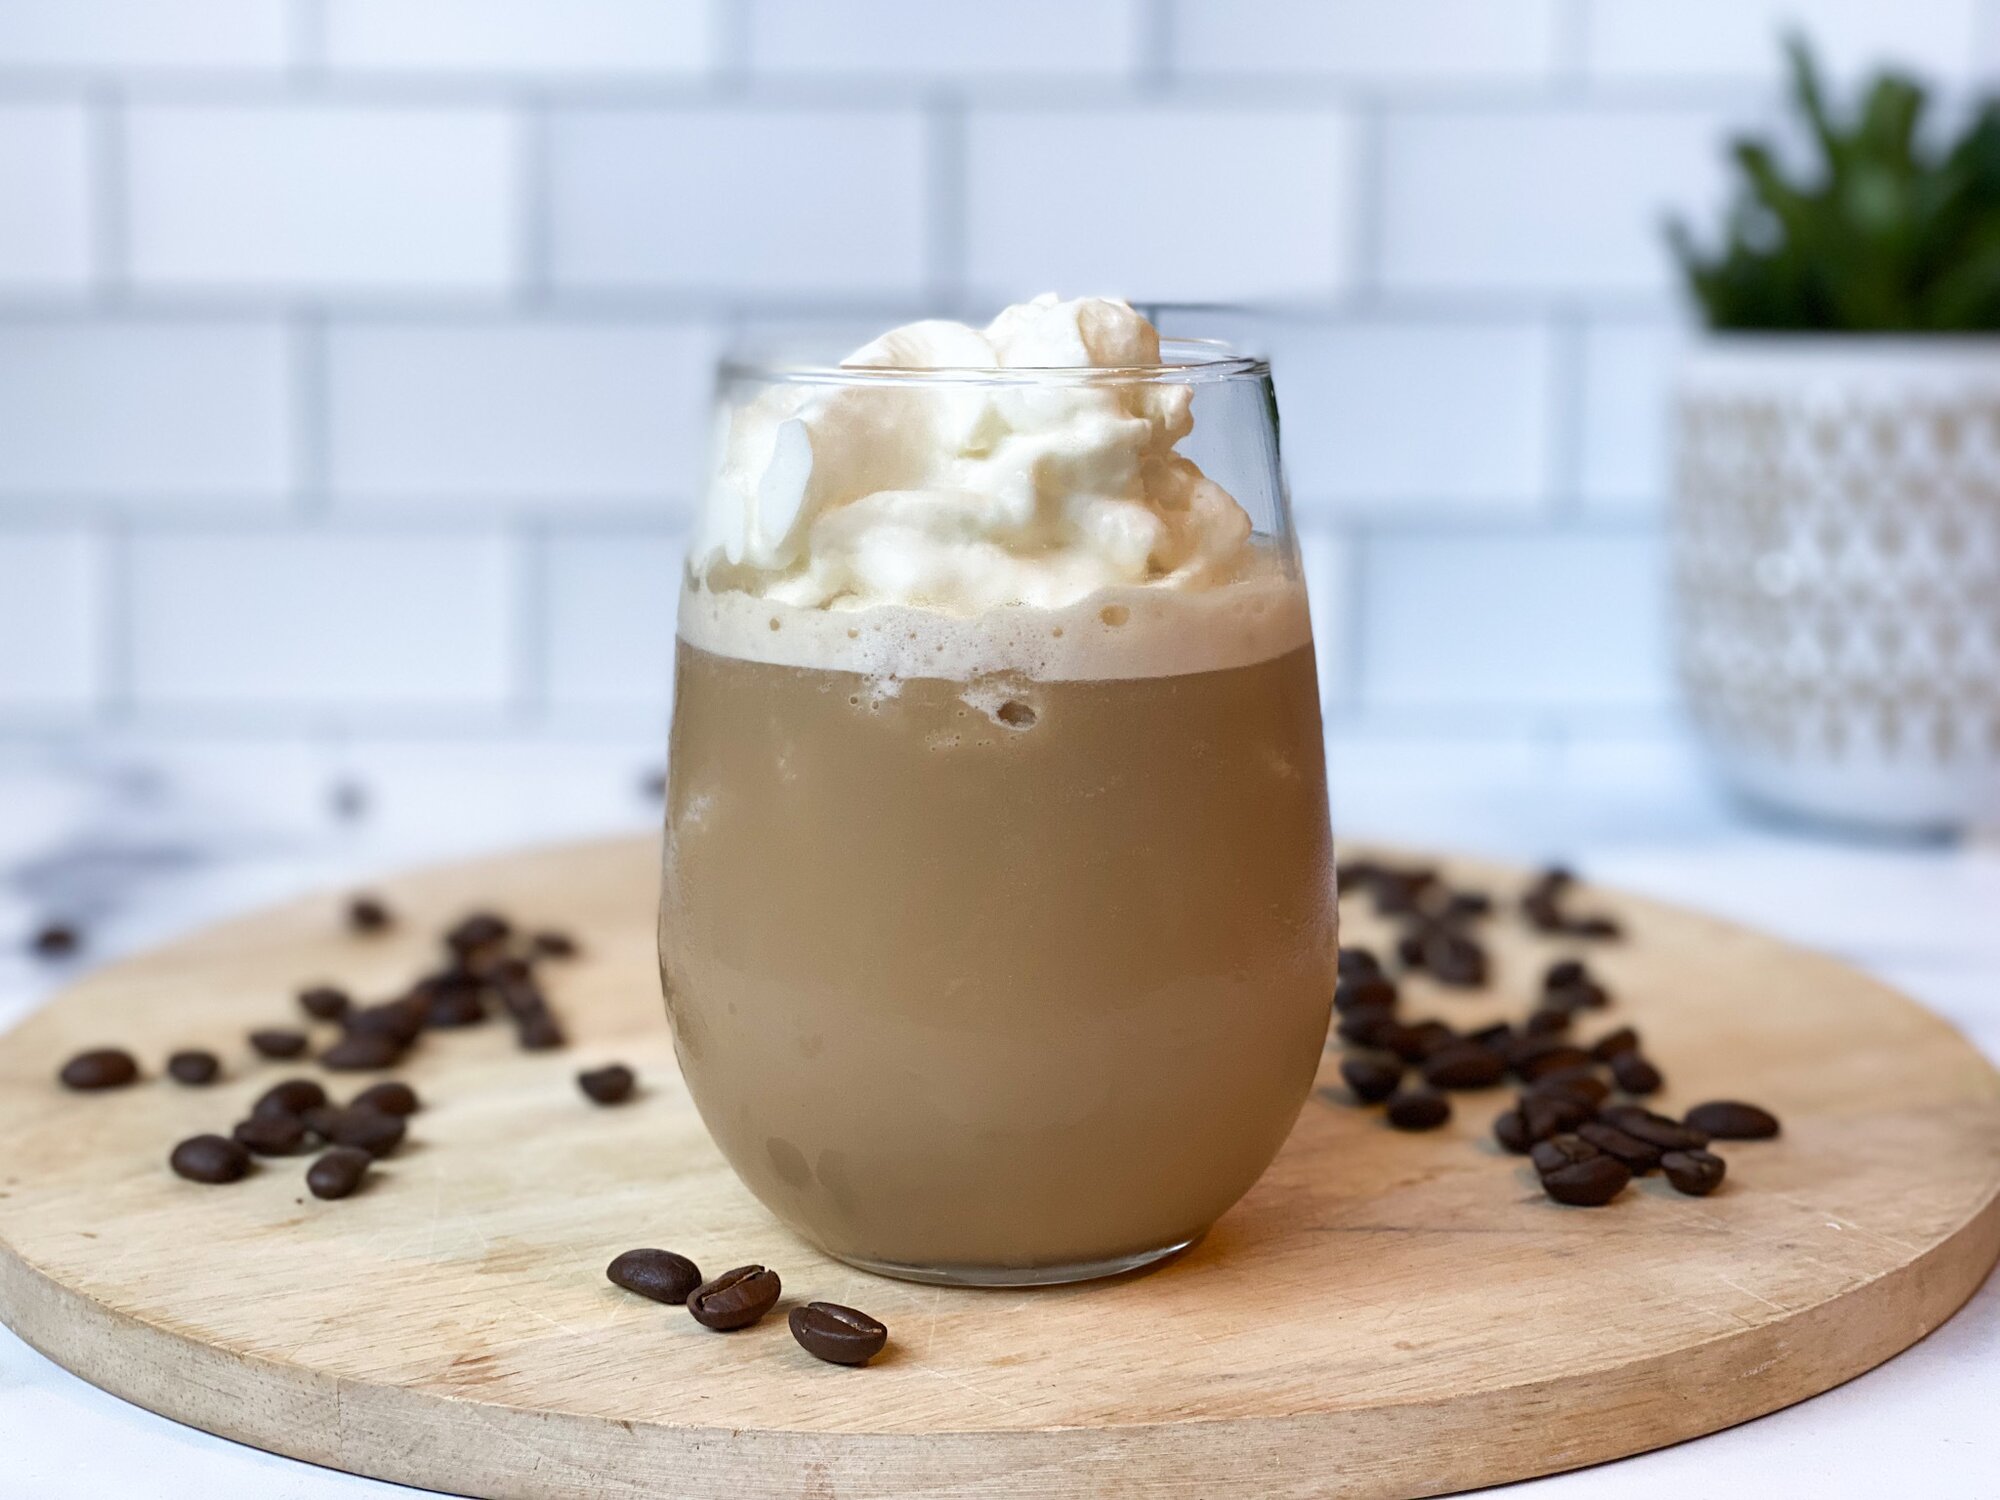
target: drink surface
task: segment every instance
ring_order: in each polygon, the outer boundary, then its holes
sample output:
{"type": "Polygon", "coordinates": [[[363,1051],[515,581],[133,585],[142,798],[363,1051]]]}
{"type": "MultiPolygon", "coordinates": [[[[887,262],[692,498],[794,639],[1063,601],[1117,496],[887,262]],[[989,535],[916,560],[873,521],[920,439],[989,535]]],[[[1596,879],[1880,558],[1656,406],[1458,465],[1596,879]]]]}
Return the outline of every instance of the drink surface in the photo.
{"type": "Polygon", "coordinates": [[[872,1263],[927,1268],[1083,1265],[1156,1250],[1199,1234],[1260,1175],[1288,1131],[1313,1077],[1328,1017],[1335,947],[1331,860],[1314,660],[1309,642],[1212,669],[1109,676],[895,677],[726,655],[680,642],[661,924],[662,976],[682,1067],[703,1116],[735,1170],[774,1211],[833,1253],[872,1263]]]}

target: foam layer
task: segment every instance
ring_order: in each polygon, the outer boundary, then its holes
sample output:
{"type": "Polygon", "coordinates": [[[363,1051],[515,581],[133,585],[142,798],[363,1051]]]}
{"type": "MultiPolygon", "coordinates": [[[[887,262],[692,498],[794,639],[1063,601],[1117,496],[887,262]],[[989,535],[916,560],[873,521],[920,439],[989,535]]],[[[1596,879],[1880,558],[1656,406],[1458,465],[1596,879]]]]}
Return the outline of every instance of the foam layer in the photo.
{"type": "Polygon", "coordinates": [[[1169,676],[1228,669],[1271,659],[1308,643],[1310,630],[1305,587],[1272,559],[1231,582],[1201,591],[1140,585],[1103,589],[1061,608],[1002,605],[968,616],[911,606],[801,607],[735,590],[712,591],[692,577],[681,597],[677,632],[686,643],[713,654],[766,664],[846,672],[877,680],[932,679],[967,681],[989,674],[1010,673],[1041,681],[1103,680],[1169,676]]]}

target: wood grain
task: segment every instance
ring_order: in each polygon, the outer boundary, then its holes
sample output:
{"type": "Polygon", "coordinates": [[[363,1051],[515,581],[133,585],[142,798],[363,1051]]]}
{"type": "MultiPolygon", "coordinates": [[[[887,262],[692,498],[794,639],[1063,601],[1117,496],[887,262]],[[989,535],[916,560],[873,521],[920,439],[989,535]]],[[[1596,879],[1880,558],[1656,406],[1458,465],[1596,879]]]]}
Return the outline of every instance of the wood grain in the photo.
{"type": "MultiPolygon", "coordinates": [[[[1619,998],[1602,1024],[1637,1023],[1669,1077],[1668,1104],[1747,1095],[1784,1116],[1783,1139],[1728,1148],[1730,1182],[1711,1200],[1682,1199],[1652,1178],[1607,1211],[1558,1208],[1485,1135],[1503,1094],[1465,1095],[1447,1132],[1405,1137],[1348,1105],[1315,1097],[1266,1179],[1198,1247],[1163,1269],[1095,1286],[1027,1292],[955,1291],[884,1281],[825,1260],[784,1231],[738,1186],[709,1144],[677,1078],[653,973],[654,846],[621,840],[417,873],[384,888],[407,923],[381,940],[348,937],[334,895],[245,919],[88,977],[0,1042],[0,1312],[25,1339],[96,1384],[176,1419],[313,1462],[451,1491],[514,1496],[1420,1496],[1587,1464],[1705,1433],[1824,1391],[1910,1345],[1961,1305],[2000,1253],[2000,1077],[1946,1024],[1851,969],[1684,911],[1602,893],[1634,937],[1591,956],[1619,998]],[[254,1060],[243,1033],[291,1014],[292,991],[321,978],[386,995],[415,973],[439,924],[485,903],[579,933],[588,955],[551,980],[577,1043],[566,1053],[521,1055],[499,1027],[427,1037],[404,1072],[430,1102],[404,1148],[355,1199],[323,1204],[303,1192],[303,1159],[265,1163],[242,1185],[199,1188],[165,1169],[173,1140],[230,1123],[286,1067],[254,1060]],[[757,1259],[781,1270],[789,1298],[850,1302],[891,1325],[890,1351],[863,1372],[816,1364],[793,1345],[780,1317],[730,1336],[611,1288],[601,1270],[615,1253],[641,1243],[674,1247],[712,1270],[757,1259]],[[132,1046],[152,1077],[113,1096],[67,1096],[52,1081],[64,1056],[100,1042],[132,1046]],[[591,1107],[573,1085],[577,1068],[617,1057],[640,1070],[643,1094],[624,1108],[591,1107]],[[222,1050],[229,1080],[203,1091],[158,1078],[166,1052],[186,1044],[222,1050]]],[[[1410,988],[1412,1009],[1465,1023],[1519,1008],[1555,946],[1496,923],[1500,1003],[1410,988]]],[[[1509,892],[1520,874],[1465,864],[1457,873],[1509,892]]],[[[1348,912],[1351,940],[1373,936],[1365,913],[1348,912]]]]}

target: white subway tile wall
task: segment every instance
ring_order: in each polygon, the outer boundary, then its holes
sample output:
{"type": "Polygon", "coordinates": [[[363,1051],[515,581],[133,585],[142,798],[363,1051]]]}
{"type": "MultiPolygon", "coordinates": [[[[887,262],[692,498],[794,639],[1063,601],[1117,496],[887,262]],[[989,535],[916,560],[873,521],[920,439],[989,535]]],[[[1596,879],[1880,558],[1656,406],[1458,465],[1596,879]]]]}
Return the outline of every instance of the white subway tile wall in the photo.
{"type": "Polygon", "coordinates": [[[523,734],[658,738],[671,685],[671,611],[718,351],[739,338],[813,330],[839,341],[927,311],[969,314],[1044,288],[1126,293],[1185,330],[1241,338],[1273,355],[1330,719],[1346,744],[1409,732],[1568,739],[1671,731],[1660,510],[1667,471],[1663,408],[1687,322],[1659,236],[1669,210],[1715,211],[1725,132],[1774,114],[1781,30],[1807,29],[1844,80],[1887,57],[1941,79],[1958,101],[2000,72],[1999,0],[766,0],[9,0],[0,7],[0,738],[123,732],[298,736],[523,734]]]}

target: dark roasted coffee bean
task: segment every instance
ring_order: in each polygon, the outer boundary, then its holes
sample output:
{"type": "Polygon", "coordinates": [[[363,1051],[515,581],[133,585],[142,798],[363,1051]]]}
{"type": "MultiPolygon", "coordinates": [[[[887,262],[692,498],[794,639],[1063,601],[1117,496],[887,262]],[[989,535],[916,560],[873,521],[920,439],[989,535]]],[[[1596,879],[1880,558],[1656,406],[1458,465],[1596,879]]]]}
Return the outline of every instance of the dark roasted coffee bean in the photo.
{"type": "Polygon", "coordinates": [[[704,1326],[721,1331],[730,1331],[753,1325],[776,1304],[782,1291],[779,1275],[760,1265],[752,1264],[731,1269],[701,1284],[688,1294],[686,1304],[691,1315],[704,1326]]]}
{"type": "Polygon", "coordinates": [[[338,1200],[350,1195],[362,1184],[373,1162],[371,1153],[353,1146],[338,1145],[320,1154],[308,1167],[305,1179],[310,1192],[316,1197],[325,1200],[338,1200]]]}
{"type": "Polygon", "coordinates": [[[1438,1051],[1457,1044],[1459,1040],[1455,1031],[1448,1024],[1434,1020],[1385,1029],[1381,1043],[1408,1063],[1419,1063],[1438,1051]]]}
{"type": "Polygon", "coordinates": [[[1336,1025],[1336,1032],[1343,1039],[1360,1046],[1376,1046],[1386,1030],[1398,1026],[1390,1006],[1377,1004],[1359,1006],[1342,1014],[1336,1025]]]}
{"type": "Polygon", "coordinates": [[[303,1116],[314,1108],[325,1104],[327,1097],[323,1088],[315,1079],[293,1078],[275,1084],[261,1094],[252,1106],[251,1118],[261,1118],[276,1115],[303,1116]]]}
{"type": "Polygon", "coordinates": [[[1568,1094],[1532,1091],[1521,1097],[1518,1106],[1529,1142],[1537,1142],[1571,1131],[1592,1117],[1592,1109],[1588,1102],[1568,1094]]]}
{"type": "Polygon", "coordinates": [[[1710,1138],[1707,1133],[1636,1105],[1620,1104],[1602,1108],[1599,1118],[1627,1134],[1665,1150],[1697,1150],[1707,1147],[1710,1138]]]}
{"type": "Polygon", "coordinates": [[[1611,1001],[1608,992],[1594,982],[1584,981],[1578,983],[1545,989],[1539,1002],[1542,1008],[1573,1014],[1585,1010],[1607,1009],[1611,1001]]]}
{"type": "Polygon", "coordinates": [[[487,1019],[483,984],[471,976],[464,976],[439,985],[425,995],[424,1021],[427,1026],[439,1029],[454,1029],[480,1024],[487,1019]]]}
{"type": "Polygon", "coordinates": [[[1422,950],[1422,965],[1439,983],[1456,988],[1476,988],[1486,984],[1489,970],[1488,956],[1482,945],[1467,934],[1442,927],[1426,937],[1422,950]]]}
{"type": "Polygon", "coordinates": [[[607,1267],[606,1275],[613,1284],[660,1303],[682,1305],[703,1280],[695,1263],[683,1256],[663,1249],[639,1248],[620,1253],[607,1267]]]}
{"type": "Polygon", "coordinates": [[[1595,1146],[1572,1133],[1560,1133],[1534,1144],[1529,1154],[1538,1173],[1545,1175],[1562,1167],[1594,1158],[1602,1154],[1595,1146]]]}
{"type": "Polygon", "coordinates": [[[333,1144],[358,1148],[377,1158],[390,1154],[403,1140],[407,1130],[407,1123],[404,1117],[369,1108],[351,1106],[317,1122],[314,1128],[333,1144]]]}
{"type": "Polygon", "coordinates": [[[1343,946],[1338,951],[1338,979],[1343,980],[1365,978],[1381,975],[1383,971],[1379,960],[1371,949],[1358,946],[1343,946]]]}
{"type": "Polygon", "coordinates": [[[1565,1011],[1543,1007],[1532,1012],[1524,1024],[1525,1033],[1532,1035],[1557,1035],[1567,1032],[1573,1024],[1571,1014],[1565,1011]]]}
{"type": "Polygon", "coordinates": [[[325,1103],[305,1109],[299,1116],[309,1132],[323,1140],[330,1135],[334,1122],[341,1113],[341,1108],[330,1103],[325,1103]]]}
{"type": "Polygon", "coordinates": [[[1637,1051],[1639,1044],[1638,1034],[1632,1027],[1626,1026],[1616,1029],[1597,1040],[1591,1047],[1592,1058],[1602,1062],[1608,1062],[1619,1054],[1637,1051]]]}
{"type": "Polygon", "coordinates": [[[1396,939],[1395,950],[1398,962],[1406,969],[1421,969],[1423,965],[1424,951],[1428,933],[1422,929],[1411,929],[1400,934],[1396,939]]]}
{"type": "Polygon", "coordinates": [[[350,1102],[350,1109],[372,1109],[382,1113],[398,1116],[414,1115],[420,1107],[420,1101],[414,1090],[405,1082],[391,1080],[372,1085],[355,1096],[350,1102]]]}
{"type": "Polygon", "coordinates": [[[1616,1053],[1610,1060],[1610,1071],[1619,1089],[1630,1095],[1643,1097],[1655,1093],[1663,1086],[1664,1080],[1658,1068],[1640,1052],[1633,1050],[1616,1053]]]}
{"type": "Polygon", "coordinates": [[[1436,871],[1422,868],[1412,868],[1407,870],[1379,870],[1369,886],[1376,914],[1386,917],[1406,916],[1420,912],[1428,894],[1438,882],[1436,871]]]}
{"type": "Polygon", "coordinates": [[[59,1073],[59,1080],[67,1088],[78,1091],[98,1091],[126,1086],[137,1080],[139,1072],[135,1059],[127,1052],[116,1048],[101,1048],[79,1053],[65,1063],[59,1073]]]}
{"type": "Polygon", "coordinates": [[[38,928],[30,940],[29,946],[35,957],[50,960],[72,956],[81,947],[81,935],[77,928],[65,922],[49,922],[38,928]]]}
{"type": "Polygon", "coordinates": [[[240,1180],[250,1168],[250,1152],[241,1142],[216,1134],[200,1134],[181,1141],[172,1149],[169,1166],[178,1175],[188,1180],[206,1184],[223,1184],[240,1180]]]}
{"type": "Polygon", "coordinates": [[[1588,1053],[1555,1037],[1528,1037],[1513,1049],[1509,1056],[1514,1071],[1525,1082],[1533,1082],[1540,1078],[1560,1071],[1587,1065],[1591,1060],[1588,1053]]]}
{"type": "Polygon", "coordinates": [[[1581,959],[1568,958],[1553,962],[1545,969],[1542,982],[1544,990],[1552,990],[1588,982],[1590,978],[1587,967],[1581,959]]]}
{"type": "Polygon", "coordinates": [[[855,1366],[866,1365],[884,1346],[888,1337],[885,1325],[857,1310],[837,1304],[815,1301],[792,1309],[788,1319],[790,1330],[801,1347],[820,1360],[840,1365],[855,1366]]]}
{"type": "Polygon", "coordinates": [[[1394,983],[1381,974],[1372,974],[1354,978],[1343,978],[1336,985],[1334,1001],[1335,1009],[1343,1015],[1366,1006],[1394,1007],[1398,999],[1398,990],[1394,983]]]}
{"type": "Polygon", "coordinates": [[[1514,1154],[1525,1154],[1534,1142],[1527,1128],[1522,1110],[1517,1107],[1503,1112],[1494,1119],[1493,1135],[1502,1148],[1514,1154]]]}
{"type": "Polygon", "coordinates": [[[1434,1088],[1461,1090],[1491,1087],[1501,1082],[1507,1074],[1507,1062],[1498,1052],[1460,1040],[1440,1049],[1423,1059],[1423,1077],[1434,1088]]]}
{"type": "Polygon", "coordinates": [[[1560,930],[1568,935],[1588,940],[1614,940],[1623,937],[1623,927],[1615,918],[1601,914],[1579,917],[1568,917],[1563,920],[1560,930]]]}
{"type": "Polygon", "coordinates": [[[387,1036],[404,1047],[414,1041],[425,1026],[426,1004],[422,996],[410,996],[369,1006],[351,1009],[342,1019],[343,1030],[351,1035],[364,1034],[387,1036]]]}
{"type": "Polygon", "coordinates": [[[354,896],[349,902],[347,912],[348,925],[354,932],[362,934],[373,934],[381,932],[393,925],[393,917],[386,905],[377,898],[370,895],[363,894],[354,896]]]}
{"type": "Polygon", "coordinates": [[[1358,1099],[1368,1103],[1380,1103],[1394,1093],[1402,1078],[1404,1070],[1400,1061],[1379,1057],[1353,1056],[1341,1060],[1340,1071],[1345,1082],[1358,1099]]]}
{"type": "Polygon", "coordinates": [[[206,1050],[190,1049],[177,1051],[170,1055],[167,1064],[167,1073],[178,1082],[190,1086],[203,1086],[211,1083],[219,1076],[220,1064],[215,1054],[206,1050]]]}
{"type": "Polygon", "coordinates": [[[489,912],[475,912],[465,917],[446,933],[445,942],[450,949],[462,957],[495,947],[505,942],[512,933],[512,927],[505,917],[489,912]]]}
{"type": "Polygon", "coordinates": [[[1574,1098],[1594,1110],[1610,1097],[1611,1088],[1589,1068],[1579,1066],[1559,1069],[1540,1075],[1529,1088],[1531,1092],[1543,1094],[1561,1094],[1574,1098]]]}
{"type": "Polygon", "coordinates": [[[1672,1186],[1681,1193],[1694,1196],[1706,1196],[1718,1188],[1726,1173],[1726,1164],[1723,1158],[1708,1151],[1707,1150],[1671,1151],[1663,1154],[1660,1165],[1672,1186]]]}
{"type": "Polygon", "coordinates": [[[1601,1121],[1589,1121],[1577,1127],[1576,1134],[1605,1154],[1616,1158],[1636,1175],[1643,1175],[1658,1166],[1662,1153],[1658,1147],[1601,1121]]]}
{"type": "Polygon", "coordinates": [[[1516,1039],[1514,1028],[1507,1022],[1499,1022],[1466,1034],[1464,1040],[1487,1047],[1506,1055],[1516,1039]]]}
{"type": "Polygon", "coordinates": [[[614,1063],[598,1069],[580,1072],[577,1076],[578,1087],[595,1103],[605,1105],[621,1103],[631,1096],[636,1080],[632,1070],[624,1065],[614,1063]]]}
{"type": "Polygon", "coordinates": [[[1386,1113],[1387,1120],[1395,1128],[1406,1131],[1424,1131],[1440,1127],[1450,1119],[1451,1107],[1444,1095],[1424,1090],[1402,1092],[1389,1102],[1386,1113]]]}
{"type": "Polygon", "coordinates": [[[1780,1133],[1780,1123],[1773,1114],[1755,1105],[1737,1101],[1711,1101],[1696,1106],[1687,1112],[1684,1120],[1688,1126],[1716,1139],[1750,1140],[1772,1138],[1780,1133]]]}
{"type": "Polygon", "coordinates": [[[1540,1179],[1545,1193],[1554,1200],[1565,1205],[1590,1207],[1603,1206],[1617,1196],[1629,1183],[1632,1175],[1622,1162],[1610,1155],[1601,1155],[1571,1163],[1542,1174],[1540,1179]]]}
{"type": "Polygon", "coordinates": [[[304,1122],[298,1116],[290,1114],[270,1114],[262,1116],[253,1116],[237,1123],[232,1130],[233,1138],[256,1155],[265,1156],[288,1155],[300,1150],[307,1145],[307,1131],[304,1122]]]}
{"type": "Polygon", "coordinates": [[[395,1065],[403,1057],[404,1045],[391,1035],[369,1031],[351,1031],[321,1053],[318,1059],[322,1066],[334,1071],[369,1071],[385,1069],[395,1065]]]}
{"type": "Polygon", "coordinates": [[[315,985],[300,991],[297,998],[300,1006],[308,1015],[318,1020],[338,1021],[351,1009],[351,998],[344,990],[328,985],[315,985]]]}
{"type": "Polygon", "coordinates": [[[290,1059],[303,1055],[308,1045],[308,1039],[304,1032],[283,1028],[266,1028],[252,1031],[249,1035],[249,1042],[253,1050],[267,1059],[278,1060],[290,1059]]]}
{"type": "Polygon", "coordinates": [[[534,934],[530,944],[532,952],[537,956],[562,960],[572,959],[579,955],[580,949],[575,939],[566,932],[555,930],[544,930],[534,934]]]}
{"type": "Polygon", "coordinates": [[[1461,922],[1487,917],[1494,910],[1494,901],[1489,893],[1467,889],[1453,890],[1436,912],[1440,919],[1449,922],[1461,922]]]}
{"type": "Polygon", "coordinates": [[[566,1045],[566,1038],[559,1024],[549,1012],[542,1010],[529,1015],[519,1022],[517,1034],[520,1047],[528,1051],[552,1050],[566,1045]]]}

